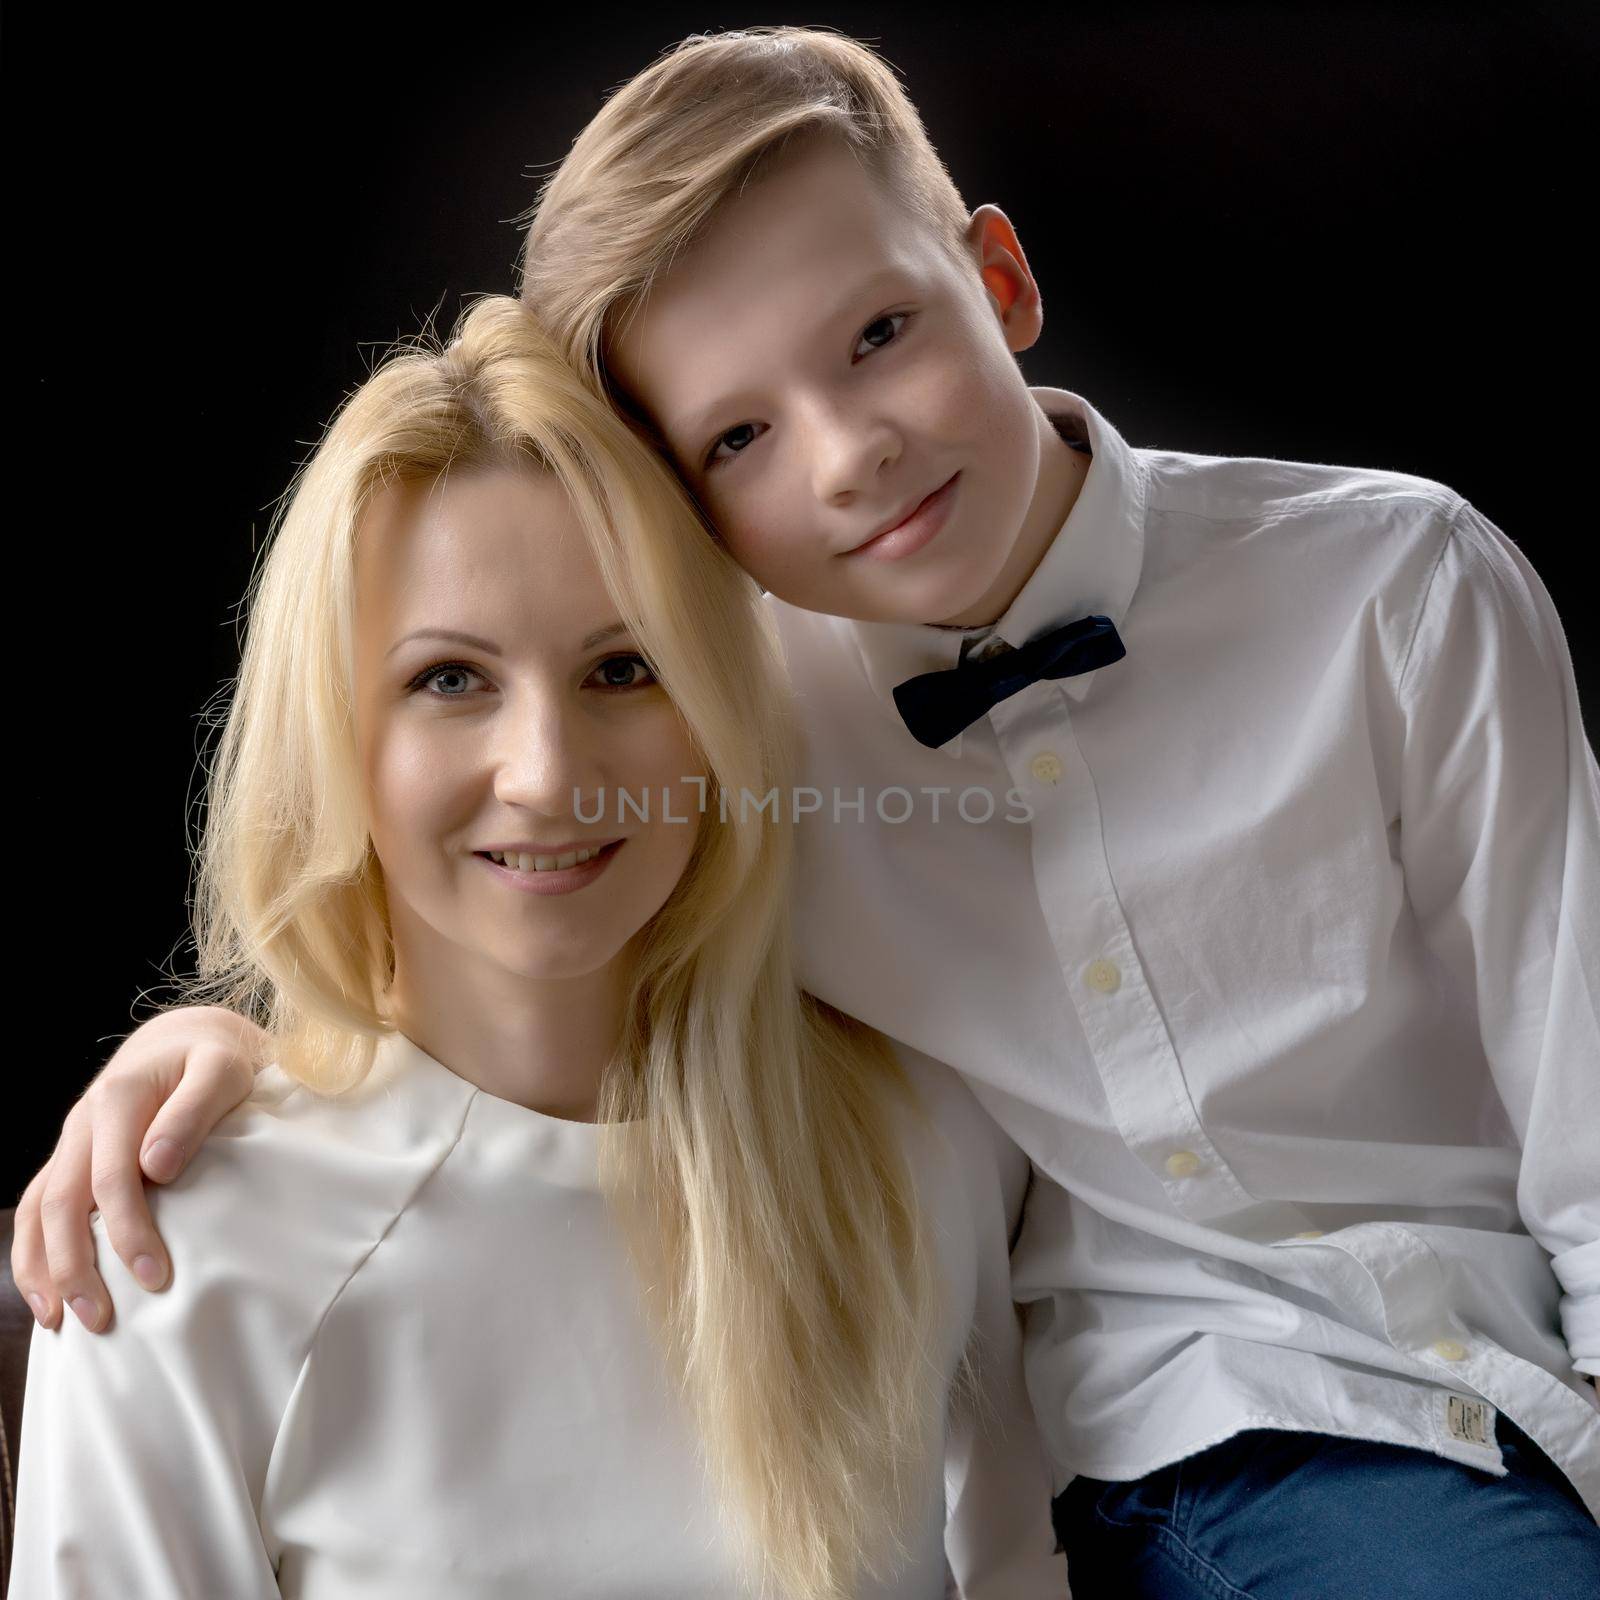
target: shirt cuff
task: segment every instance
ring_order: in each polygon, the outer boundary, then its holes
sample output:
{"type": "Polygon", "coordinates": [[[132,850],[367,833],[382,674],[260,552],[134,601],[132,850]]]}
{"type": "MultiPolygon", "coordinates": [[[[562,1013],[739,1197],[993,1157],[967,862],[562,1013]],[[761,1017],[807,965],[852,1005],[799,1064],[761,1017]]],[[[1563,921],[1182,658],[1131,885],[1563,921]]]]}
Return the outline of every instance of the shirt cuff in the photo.
{"type": "Polygon", "coordinates": [[[1563,1335],[1577,1371],[1591,1375],[1600,1374],[1600,1239],[1563,1252],[1552,1258],[1552,1268],[1564,1291],[1560,1304],[1560,1318],[1563,1335]]]}

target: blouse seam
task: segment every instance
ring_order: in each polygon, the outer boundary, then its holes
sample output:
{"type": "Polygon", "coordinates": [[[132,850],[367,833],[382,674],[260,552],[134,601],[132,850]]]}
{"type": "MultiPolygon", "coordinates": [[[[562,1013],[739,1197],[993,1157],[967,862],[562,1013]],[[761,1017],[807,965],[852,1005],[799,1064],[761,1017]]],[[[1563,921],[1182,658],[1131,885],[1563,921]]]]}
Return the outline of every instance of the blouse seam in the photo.
{"type": "Polygon", "coordinates": [[[387,1238],[402,1215],[413,1206],[423,1190],[436,1176],[459,1145],[464,1134],[465,1124],[473,1104],[481,1091],[474,1089],[464,1102],[459,1123],[454,1135],[433,1164],[422,1174],[411,1192],[393,1214],[378,1236],[354,1264],[345,1278],[332,1294],[312,1333],[302,1366],[309,1360],[328,1317],[345,1291],[387,1238]]]}
{"type": "MultiPolygon", "coordinates": [[[[399,1206],[374,1240],[360,1256],[334,1291],[316,1322],[300,1365],[288,1389],[284,1410],[280,1415],[262,1479],[263,1484],[271,1483],[273,1467],[283,1436],[283,1422],[304,1380],[319,1337],[331,1313],[344,1293],[389,1235],[401,1216],[412,1207],[423,1190],[437,1175],[461,1142],[471,1108],[481,1091],[474,1089],[464,1102],[457,1129],[438,1157],[419,1178],[410,1193],[399,1206]]],[[[268,1549],[276,1572],[277,1559],[268,1549]]],[[[269,1531],[263,1526],[263,1536],[269,1531]]]]}

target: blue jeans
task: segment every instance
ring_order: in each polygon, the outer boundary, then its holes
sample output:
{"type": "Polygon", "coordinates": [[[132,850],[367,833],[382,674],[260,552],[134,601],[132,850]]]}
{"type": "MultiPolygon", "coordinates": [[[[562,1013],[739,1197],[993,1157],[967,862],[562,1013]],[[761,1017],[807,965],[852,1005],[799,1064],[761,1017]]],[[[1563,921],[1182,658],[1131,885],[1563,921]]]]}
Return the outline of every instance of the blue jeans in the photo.
{"type": "Polygon", "coordinates": [[[1067,1554],[1072,1600],[1458,1600],[1596,1600],[1600,1595],[1600,1530],[1565,1477],[1524,1434],[1501,1415],[1496,1428],[1508,1473],[1502,1479],[1416,1449],[1309,1434],[1253,1430],[1131,1483],[1075,1478],[1052,1505],[1056,1533],[1067,1554]]]}

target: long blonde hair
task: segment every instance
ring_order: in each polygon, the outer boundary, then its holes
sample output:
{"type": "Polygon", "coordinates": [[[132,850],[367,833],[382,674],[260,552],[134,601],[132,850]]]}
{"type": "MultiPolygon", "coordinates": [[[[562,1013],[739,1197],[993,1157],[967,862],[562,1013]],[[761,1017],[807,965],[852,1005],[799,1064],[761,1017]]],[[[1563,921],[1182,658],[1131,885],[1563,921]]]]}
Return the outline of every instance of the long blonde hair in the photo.
{"type": "Polygon", "coordinates": [[[688,36],[617,90],[579,134],[568,154],[543,185],[531,213],[518,290],[565,356],[599,392],[609,392],[604,355],[619,315],[640,304],[654,281],[694,242],[718,210],[790,150],[818,136],[841,140],[938,248],[976,274],[976,259],[966,253],[967,208],[892,68],[866,45],[827,29],[779,26],[688,36]]]}
{"type": "Polygon", "coordinates": [[[365,507],[386,483],[489,463],[516,463],[554,476],[573,502],[610,592],[686,722],[711,777],[706,815],[683,879],[645,931],[620,1052],[601,1086],[602,1170],[607,1192],[630,1222],[641,1269],[661,1274],[651,1299],[672,1368],[682,1381],[717,1491],[753,1573],[780,1592],[819,1600],[851,1594],[862,1575],[891,1569],[942,1411],[929,1345],[936,1298],[894,1104],[904,1084],[881,1038],[796,990],[791,967],[788,894],[793,835],[784,811],[719,805],[719,795],[791,793],[792,723],[773,637],[753,585],[712,542],[666,465],[574,373],[516,301],[493,297],[474,306],[447,347],[399,351],[348,400],[297,481],[252,589],[242,666],[210,775],[195,902],[200,975],[194,994],[254,1013],[274,1034],[284,1070],[325,1093],[357,1083],[372,1063],[394,964],[381,869],[371,847],[351,716],[354,550],[365,507]]]}

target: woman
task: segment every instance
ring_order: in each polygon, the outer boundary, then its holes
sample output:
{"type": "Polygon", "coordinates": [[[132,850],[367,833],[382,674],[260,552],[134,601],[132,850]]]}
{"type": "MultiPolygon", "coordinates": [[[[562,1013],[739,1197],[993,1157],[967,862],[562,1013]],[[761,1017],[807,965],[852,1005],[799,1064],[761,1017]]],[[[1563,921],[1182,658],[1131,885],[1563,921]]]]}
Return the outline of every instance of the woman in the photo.
{"type": "Polygon", "coordinates": [[[579,1596],[942,1594],[948,1560],[966,1594],[1059,1594],[1042,1461],[1022,1397],[1005,1244],[1025,1176],[953,1075],[919,1060],[903,1072],[877,1037],[796,992],[788,963],[785,808],[750,804],[790,784],[786,703],[753,588],[710,542],[664,465],[566,368],[512,300],[478,304],[448,350],[393,358],[351,399],[303,474],[255,587],[245,658],[211,778],[196,914],[202,988],[269,1026],[278,1062],[157,1205],[176,1273],[167,1295],[119,1297],[120,1323],[97,1340],[74,1323],[35,1333],[24,1418],[13,1595],[579,1596]]]}

